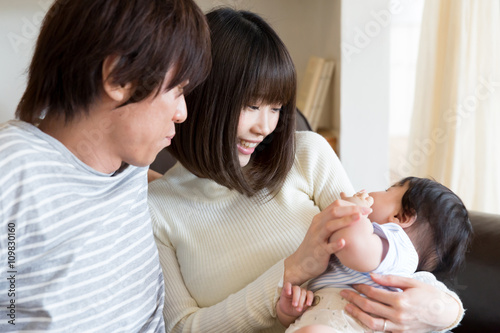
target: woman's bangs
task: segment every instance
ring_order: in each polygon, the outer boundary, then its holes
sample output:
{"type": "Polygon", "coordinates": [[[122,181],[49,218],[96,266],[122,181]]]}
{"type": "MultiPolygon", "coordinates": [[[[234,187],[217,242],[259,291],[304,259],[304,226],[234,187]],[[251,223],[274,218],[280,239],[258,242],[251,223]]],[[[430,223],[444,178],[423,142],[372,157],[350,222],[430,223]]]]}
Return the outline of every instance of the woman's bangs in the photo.
{"type": "Polygon", "coordinates": [[[253,77],[248,82],[248,89],[245,98],[245,103],[251,103],[256,101],[256,100],[271,104],[288,104],[294,100],[296,87],[295,80],[295,72],[293,64],[290,59],[278,59],[274,53],[273,58],[269,57],[257,64],[256,69],[253,73],[253,77]]]}

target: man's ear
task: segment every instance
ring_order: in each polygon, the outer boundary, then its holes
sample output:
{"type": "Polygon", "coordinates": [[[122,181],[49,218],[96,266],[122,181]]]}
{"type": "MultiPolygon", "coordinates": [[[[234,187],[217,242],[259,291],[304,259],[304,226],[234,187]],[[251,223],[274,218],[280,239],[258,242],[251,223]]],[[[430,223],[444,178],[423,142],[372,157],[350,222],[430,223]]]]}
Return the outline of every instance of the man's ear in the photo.
{"type": "Polygon", "coordinates": [[[102,71],[103,89],[106,95],[112,99],[120,104],[126,102],[130,97],[132,93],[132,83],[130,82],[124,85],[114,83],[112,77],[110,76],[113,70],[119,61],[120,57],[116,55],[111,55],[106,57],[103,63],[102,67],[102,71]]]}

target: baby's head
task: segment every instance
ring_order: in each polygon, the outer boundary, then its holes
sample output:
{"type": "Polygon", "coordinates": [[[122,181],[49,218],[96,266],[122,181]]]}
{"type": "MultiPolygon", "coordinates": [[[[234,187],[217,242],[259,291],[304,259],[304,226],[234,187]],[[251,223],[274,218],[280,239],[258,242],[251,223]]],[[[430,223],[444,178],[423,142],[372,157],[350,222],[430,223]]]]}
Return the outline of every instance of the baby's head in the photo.
{"type": "Polygon", "coordinates": [[[449,189],[438,182],[429,179],[413,177],[408,177],[399,181],[386,191],[369,193],[374,200],[372,207],[373,211],[369,216],[370,220],[381,224],[391,222],[401,225],[412,241],[419,255],[419,264],[417,270],[423,270],[450,275],[454,275],[463,263],[466,251],[472,238],[472,229],[467,210],[460,198],[449,189]]]}

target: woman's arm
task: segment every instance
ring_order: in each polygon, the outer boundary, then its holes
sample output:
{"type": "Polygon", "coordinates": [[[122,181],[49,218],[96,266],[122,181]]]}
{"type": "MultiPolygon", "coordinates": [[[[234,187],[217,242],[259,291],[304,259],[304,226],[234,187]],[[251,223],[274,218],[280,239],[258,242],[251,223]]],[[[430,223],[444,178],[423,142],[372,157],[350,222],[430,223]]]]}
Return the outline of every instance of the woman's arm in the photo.
{"type": "Polygon", "coordinates": [[[275,308],[278,297],[278,285],[283,275],[283,261],[279,262],[254,281],[241,290],[231,295],[222,301],[210,307],[202,307],[193,299],[185,285],[176,256],[175,251],[172,247],[156,238],[165,284],[165,299],[163,312],[165,321],[166,332],[221,332],[222,328],[228,332],[249,331],[255,331],[270,327],[275,324],[275,308]]]}
{"type": "Polygon", "coordinates": [[[165,296],[164,315],[167,332],[197,331],[204,332],[219,332],[222,326],[228,331],[261,330],[276,324],[276,304],[279,297],[280,287],[284,281],[299,285],[325,270],[331,254],[339,249],[339,244],[329,244],[328,240],[332,232],[349,224],[352,220],[360,217],[360,207],[354,206],[343,206],[338,203],[315,217],[304,240],[298,250],[289,257],[275,264],[254,281],[250,282],[247,286],[218,303],[209,307],[202,307],[192,298],[184,282],[175,251],[167,239],[163,240],[156,238],[160,258],[160,262],[163,269],[165,284],[165,296]]]}
{"type": "MultiPolygon", "coordinates": [[[[426,279],[421,279],[427,283],[414,279],[389,275],[383,276],[372,273],[372,279],[379,284],[399,288],[403,290],[402,292],[394,292],[363,285],[354,286],[357,291],[367,296],[366,298],[351,290],[343,290],[340,295],[353,304],[346,305],[346,310],[354,317],[373,330],[384,330],[384,320],[386,320],[386,331],[395,332],[417,332],[446,331],[457,326],[463,315],[463,308],[459,298],[442,284],[434,278],[435,283],[426,279]]],[[[432,274],[425,272],[415,273],[415,277],[419,277],[423,273],[433,276],[432,274]]]]}

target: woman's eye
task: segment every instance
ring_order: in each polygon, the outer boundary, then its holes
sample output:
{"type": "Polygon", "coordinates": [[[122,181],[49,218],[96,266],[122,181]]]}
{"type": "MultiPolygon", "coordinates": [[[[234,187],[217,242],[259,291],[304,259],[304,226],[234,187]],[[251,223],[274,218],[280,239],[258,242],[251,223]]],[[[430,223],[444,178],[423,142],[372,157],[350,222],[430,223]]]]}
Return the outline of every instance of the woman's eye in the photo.
{"type": "Polygon", "coordinates": [[[272,111],[276,112],[280,112],[282,110],[281,106],[280,108],[273,108],[272,111]]]}
{"type": "Polygon", "coordinates": [[[255,110],[259,110],[259,106],[253,106],[251,105],[247,107],[251,108],[249,109],[255,110]]]}

